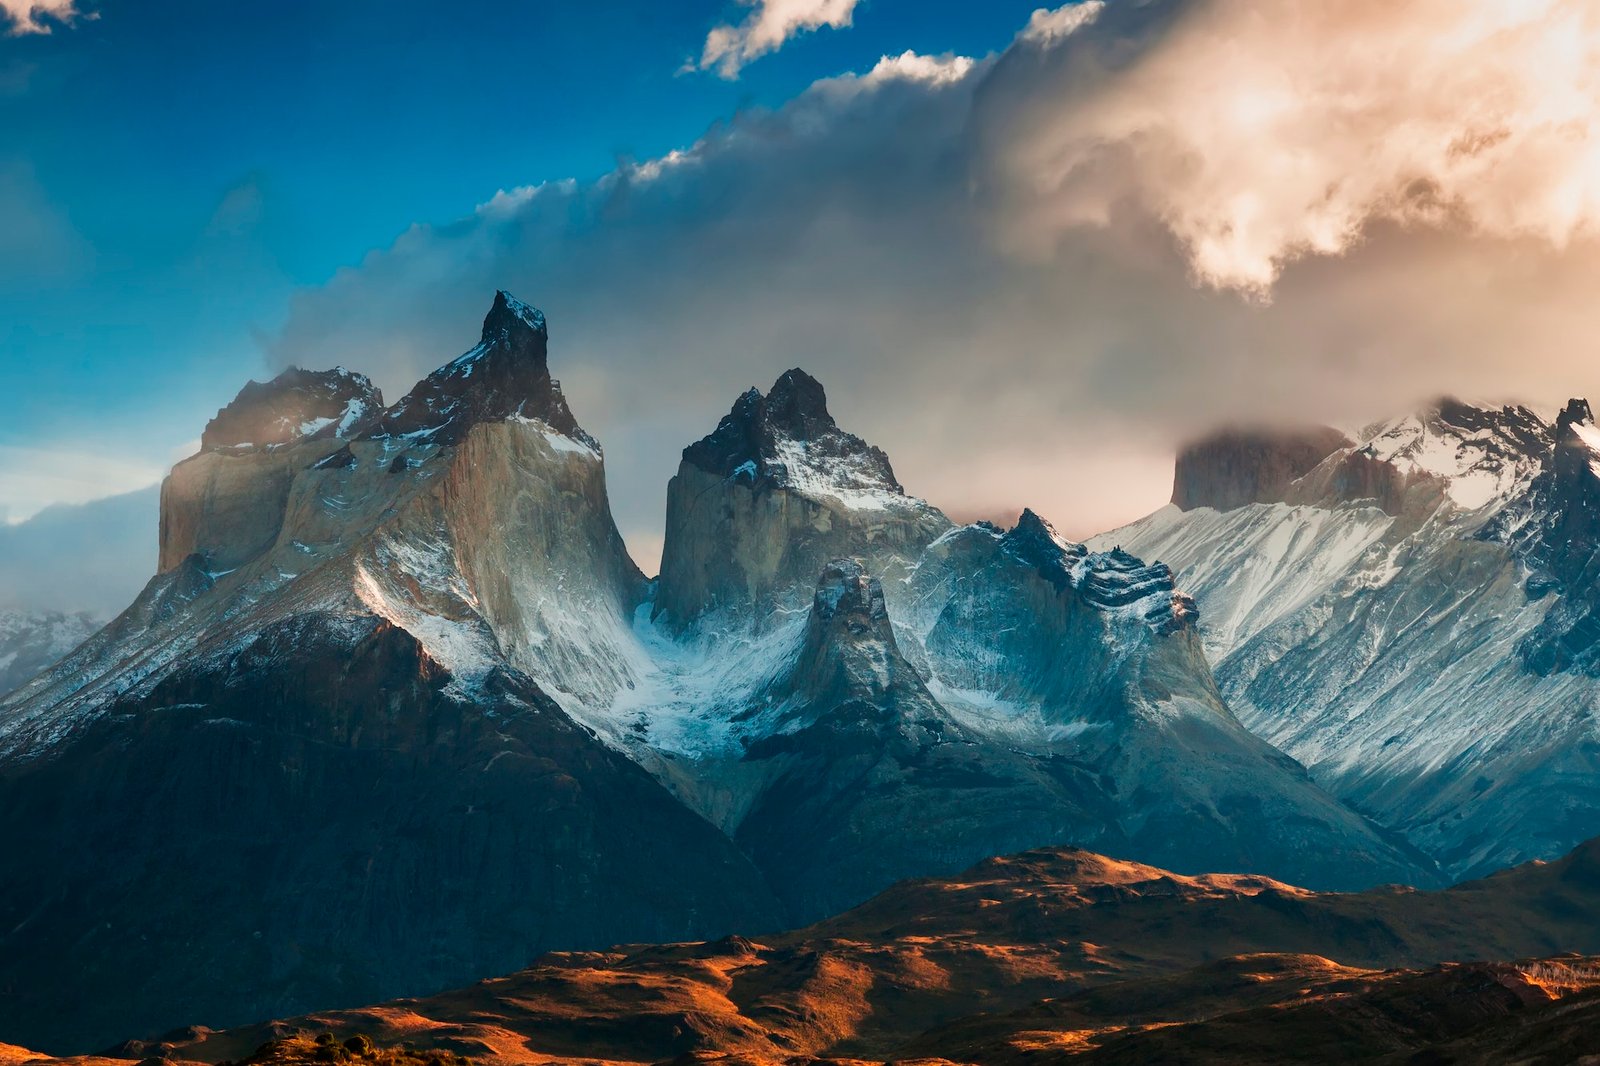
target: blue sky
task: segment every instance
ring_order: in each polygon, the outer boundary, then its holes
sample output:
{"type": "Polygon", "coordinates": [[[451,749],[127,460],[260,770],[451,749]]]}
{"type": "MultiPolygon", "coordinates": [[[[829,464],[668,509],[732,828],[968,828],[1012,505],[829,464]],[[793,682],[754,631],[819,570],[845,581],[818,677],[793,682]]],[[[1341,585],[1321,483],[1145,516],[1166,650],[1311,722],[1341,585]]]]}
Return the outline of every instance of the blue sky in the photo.
{"type": "Polygon", "coordinates": [[[625,158],[648,159],[683,145],[746,108],[779,106],[820,77],[869,68],[885,53],[990,53],[1008,42],[1034,6],[1009,0],[863,0],[849,28],[808,32],[745,67],[737,80],[683,70],[714,26],[746,15],[736,3],[611,0],[581,4],[471,0],[448,5],[372,0],[259,4],[188,0],[98,0],[92,18],[42,34],[0,37],[0,391],[23,399],[0,427],[0,458],[20,447],[83,451],[83,461],[54,464],[32,481],[8,483],[13,521],[48,497],[79,498],[153,476],[248,376],[267,373],[262,341],[279,330],[292,291],[321,284],[418,222],[442,223],[466,215],[498,190],[564,178],[594,179],[625,158]]]}

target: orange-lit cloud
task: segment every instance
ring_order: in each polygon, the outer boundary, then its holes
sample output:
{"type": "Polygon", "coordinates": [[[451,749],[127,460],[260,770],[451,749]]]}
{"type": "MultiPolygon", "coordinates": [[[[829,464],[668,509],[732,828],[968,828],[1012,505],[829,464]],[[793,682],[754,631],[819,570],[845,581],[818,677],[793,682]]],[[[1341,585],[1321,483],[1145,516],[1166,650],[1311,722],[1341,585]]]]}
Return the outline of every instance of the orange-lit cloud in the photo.
{"type": "Polygon", "coordinates": [[[4,24],[8,35],[47,34],[51,32],[53,23],[68,25],[85,15],[77,6],[76,0],[0,0],[0,24],[4,24]]]}
{"type": "MultiPolygon", "coordinates": [[[[1376,222],[1468,228],[1498,238],[1534,237],[1560,248],[1600,223],[1600,6],[1589,0],[1280,0],[1269,3],[1205,0],[1184,6],[1165,23],[1115,42],[1098,33],[1079,34],[1033,100],[1024,103],[993,166],[1020,203],[1011,218],[1011,238],[1035,246],[1079,225],[1103,223],[1120,202],[1131,201],[1161,220],[1183,244],[1200,281],[1265,294],[1288,263],[1304,256],[1344,254],[1376,222]]],[[[1124,2],[1125,24],[1139,16],[1124,2]]]]}

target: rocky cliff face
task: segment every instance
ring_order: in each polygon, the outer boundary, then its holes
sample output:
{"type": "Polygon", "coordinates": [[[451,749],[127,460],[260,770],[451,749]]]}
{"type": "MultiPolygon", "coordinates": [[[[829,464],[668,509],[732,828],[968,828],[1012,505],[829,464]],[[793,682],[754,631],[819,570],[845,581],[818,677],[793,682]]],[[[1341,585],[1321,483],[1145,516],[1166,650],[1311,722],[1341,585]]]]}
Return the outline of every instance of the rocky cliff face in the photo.
{"type": "Polygon", "coordinates": [[[1112,803],[1093,774],[1048,766],[965,727],[938,702],[901,652],[890,621],[882,585],[853,560],[838,560],[823,570],[794,664],[769,690],[776,706],[751,708],[753,715],[769,714],[772,725],[750,739],[739,759],[739,769],[753,777],[747,808],[733,834],[798,916],[828,915],[907,875],[955,869],[994,850],[1051,839],[1117,839],[1112,803]]]}
{"type": "Polygon", "coordinates": [[[1555,422],[1553,449],[1544,468],[1525,496],[1506,508],[1484,532],[1485,538],[1510,544],[1531,571],[1525,586],[1531,600],[1543,599],[1551,592],[1557,593],[1539,628],[1528,636],[1519,648],[1528,670],[1541,675],[1572,671],[1600,677],[1600,598],[1594,591],[1600,571],[1600,433],[1587,400],[1573,399],[1555,422]]]}
{"type": "Polygon", "coordinates": [[[1315,427],[1302,430],[1227,430],[1181,448],[1176,464],[1172,503],[1183,511],[1208,506],[1225,512],[1254,503],[1280,501],[1291,483],[1303,476],[1333,452],[1349,446],[1351,442],[1342,433],[1329,427],[1315,427]]]}
{"type": "Polygon", "coordinates": [[[200,453],[177,465],[162,487],[159,570],[168,571],[193,554],[203,556],[214,570],[232,570],[257,557],[275,542],[283,525],[289,492],[300,467],[341,451],[343,443],[371,427],[382,414],[382,397],[366,377],[340,369],[320,373],[292,368],[267,383],[251,382],[208,424],[202,436],[200,453]]]}
{"type": "Polygon", "coordinates": [[[1591,709],[1600,692],[1585,672],[1585,496],[1594,480],[1583,445],[1584,405],[1573,404],[1554,426],[1524,407],[1441,403],[1366,429],[1355,446],[1333,454],[1291,486],[1283,501],[1226,512],[1167,510],[1096,540],[1167,560],[1202,608],[1201,634],[1228,702],[1250,729],[1305,763],[1320,782],[1377,820],[1398,829],[1458,876],[1561,853],[1600,830],[1600,790],[1595,785],[1599,745],[1591,709]]]}

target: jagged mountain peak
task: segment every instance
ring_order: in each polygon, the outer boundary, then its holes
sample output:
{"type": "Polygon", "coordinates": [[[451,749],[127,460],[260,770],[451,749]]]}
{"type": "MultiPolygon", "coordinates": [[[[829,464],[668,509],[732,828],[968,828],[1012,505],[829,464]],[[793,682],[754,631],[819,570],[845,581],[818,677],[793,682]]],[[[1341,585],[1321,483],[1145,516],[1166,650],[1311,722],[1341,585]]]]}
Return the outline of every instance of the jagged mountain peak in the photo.
{"type": "Polygon", "coordinates": [[[1559,415],[1556,423],[1559,430],[1578,424],[1594,424],[1594,418],[1590,404],[1585,398],[1571,398],[1559,415]]]}
{"type": "Polygon", "coordinates": [[[1557,418],[1554,436],[1554,448],[1551,465],[1551,475],[1556,481],[1600,477],[1600,431],[1596,427],[1591,407],[1586,399],[1576,398],[1570,400],[1557,418]]]}
{"type": "Polygon", "coordinates": [[[1071,542],[1060,536],[1051,524],[1031,509],[1024,509],[1015,526],[1001,536],[1000,543],[1003,550],[1013,557],[1033,567],[1059,589],[1072,583],[1074,567],[1088,555],[1085,545],[1071,542]]]}
{"type": "Polygon", "coordinates": [[[1168,634],[1192,627],[1200,613],[1192,597],[1177,590],[1172,569],[1159,561],[1149,563],[1118,546],[1097,552],[1061,536],[1048,521],[1030,509],[1023,510],[1015,526],[998,537],[998,544],[1004,555],[1031,569],[1060,593],[1071,588],[1094,608],[1106,613],[1131,612],[1156,634],[1168,634]]]}
{"type": "Polygon", "coordinates": [[[821,383],[802,369],[794,368],[781,375],[767,395],[768,416],[775,425],[797,440],[808,440],[838,427],[828,409],[825,389],[821,383]]]}
{"type": "Polygon", "coordinates": [[[544,313],[499,290],[485,319],[479,344],[427,376],[387,412],[368,436],[400,442],[439,445],[457,444],[475,424],[521,418],[540,420],[562,434],[598,451],[598,442],[581,429],[568,406],[559,383],[549,372],[547,358],[548,335],[544,313]]]}
{"type": "Polygon", "coordinates": [[[819,576],[801,649],[789,682],[807,701],[879,698],[897,683],[911,682],[915,676],[903,659],[893,632],[882,584],[857,559],[843,558],[831,561],[819,576]]]}
{"type": "Polygon", "coordinates": [[[712,433],[684,450],[684,462],[716,476],[839,498],[851,502],[870,502],[860,495],[905,496],[885,452],[839,427],[828,409],[825,390],[819,381],[799,368],[784,372],[765,395],[753,387],[740,396],[712,433]]]}
{"type": "Polygon", "coordinates": [[[201,437],[201,451],[210,451],[278,448],[305,440],[354,437],[372,425],[384,407],[381,393],[366,376],[338,367],[321,372],[290,367],[267,382],[250,381],[206,426],[201,437]]]}
{"type": "Polygon", "coordinates": [[[1551,427],[1538,413],[1523,405],[1468,402],[1446,396],[1405,415],[1369,426],[1361,432],[1358,446],[1351,455],[1347,480],[1381,484],[1382,491],[1371,492],[1390,513],[1399,513],[1403,493],[1417,485],[1432,485],[1463,511],[1478,511],[1492,504],[1503,504],[1531,481],[1550,452],[1553,436],[1551,427]]]}
{"type": "Polygon", "coordinates": [[[1445,395],[1405,415],[1368,425],[1359,435],[1359,445],[1379,458],[1408,460],[1436,476],[1452,476],[1460,471],[1460,463],[1451,459],[1468,460],[1467,452],[1475,450],[1497,458],[1528,457],[1537,458],[1546,453],[1550,440],[1550,425],[1536,411],[1524,405],[1468,401],[1445,395]]]}
{"type": "Polygon", "coordinates": [[[511,343],[518,334],[528,331],[547,338],[547,324],[544,312],[519,300],[504,290],[497,290],[494,301],[484,320],[482,338],[484,343],[500,342],[511,343]]]}

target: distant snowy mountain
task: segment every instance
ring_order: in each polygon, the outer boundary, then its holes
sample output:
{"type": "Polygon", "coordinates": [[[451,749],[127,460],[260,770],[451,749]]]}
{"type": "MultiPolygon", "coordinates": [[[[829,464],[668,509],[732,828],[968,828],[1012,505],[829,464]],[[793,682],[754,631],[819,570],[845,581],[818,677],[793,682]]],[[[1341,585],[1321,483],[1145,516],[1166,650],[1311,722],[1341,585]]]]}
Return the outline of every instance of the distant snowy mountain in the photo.
{"type": "Polygon", "coordinates": [[[7,695],[73,650],[102,626],[104,621],[83,613],[67,614],[57,612],[0,609],[0,697],[7,695]]]}
{"type": "MultiPolygon", "coordinates": [[[[1586,403],[1574,401],[1554,425],[1528,408],[1479,406],[1448,400],[1370,428],[1343,444],[1318,429],[1299,438],[1330,444],[1319,461],[1254,503],[1226,493],[1194,496],[1096,540],[1170,563],[1202,609],[1201,633],[1228,703],[1250,729],[1306,764],[1317,780],[1377,821],[1398,830],[1460,877],[1519,861],[1558,855],[1600,831],[1600,667],[1596,663],[1596,518],[1600,508],[1600,438],[1586,403]]],[[[1178,465],[1226,467],[1214,440],[1187,450],[1178,465]]],[[[1242,458],[1241,468],[1283,463],[1271,456],[1242,458]]]]}
{"type": "Polygon", "coordinates": [[[542,950],[712,936],[823,916],[905,877],[952,872],[993,854],[1067,842],[1185,870],[1246,869],[1325,888],[1434,880],[1432,864],[1331,797],[1299,765],[1244,729],[1218,693],[1196,629],[1197,608],[1164,565],[1067,542],[1030,511],[1011,529],[956,525],[900,485],[885,453],[835,423],[821,385],[799,369],[740,397],[712,433],[688,447],[670,487],[662,575],[648,582],[630,560],[609,511],[602,449],[578,424],[548,368],[545,316],[501,292],[475,345],[388,407],[360,374],[295,370],[245,388],[162,486],[159,573],[128,611],[0,705],[0,852],[31,858],[1,872],[0,1026],[33,1044],[93,1048],[120,1035],[198,1021],[223,1024],[317,1007],[378,1001],[516,968],[542,950]],[[129,991],[120,960],[145,957],[138,994],[129,991]],[[146,959],[145,943],[184,943],[184,951],[146,959]]]}

